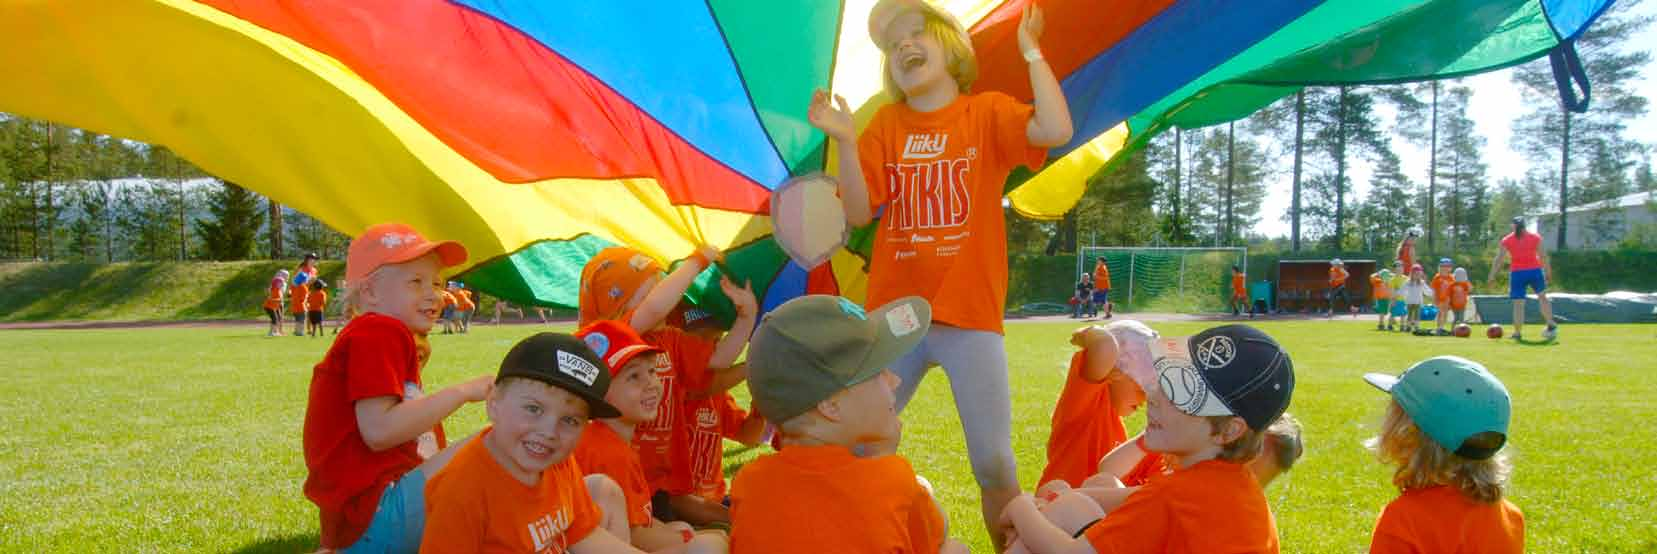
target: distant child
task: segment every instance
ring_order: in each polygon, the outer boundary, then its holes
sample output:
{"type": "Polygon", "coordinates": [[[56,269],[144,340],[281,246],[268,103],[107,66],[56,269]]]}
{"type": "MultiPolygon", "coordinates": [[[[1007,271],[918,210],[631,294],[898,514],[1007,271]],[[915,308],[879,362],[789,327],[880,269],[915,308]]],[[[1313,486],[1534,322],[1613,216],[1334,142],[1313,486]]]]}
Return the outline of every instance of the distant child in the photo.
{"type": "Polygon", "coordinates": [[[1404,325],[1404,317],[1410,313],[1405,309],[1404,294],[1404,286],[1410,282],[1410,270],[1401,261],[1392,261],[1392,279],[1387,282],[1387,288],[1392,290],[1392,309],[1387,312],[1387,330],[1391,332],[1393,322],[1397,321],[1399,330],[1409,331],[1404,325]]]}
{"type": "Polygon", "coordinates": [[[727,278],[720,279],[721,291],[734,303],[737,318],[730,332],[716,342],[696,337],[666,323],[668,315],[676,307],[697,275],[720,258],[717,249],[704,248],[663,278],[658,261],[625,246],[602,249],[583,269],[579,299],[580,322],[584,325],[603,320],[622,321],[663,352],[656,356],[655,372],[662,384],[662,402],[655,419],[637,426],[633,439],[653,491],[658,518],[667,521],[683,521],[696,525],[729,522],[729,509],[720,503],[711,503],[692,493],[692,422],[686,420],[685,411],[690,395],[712,395],[729,389],[746,378],[746,369],[736,362],[748,342],[758,309],[750,286],[739,288],[727,278]]]}
{"type": "Polygon", "coordinates": [[[1254,318],[1254,312],[1253,308],[1249,303],[1248,295],[1245,286],[1245,275],[1242,269],[1238,265],[1233,265],[1231,277],[1231,307],[1234,316],[1240,315],[1239,308],[1241,306],[1248,309],[1250,319],[1254,318]]]}
{"type": "Polygon", "coordinates": [[[1465,319],[1465,313],[1471,294],[1471,286],[1466,269],[1459,267],[1454,270],[1454,281],[1450,287],[1450,309],[1453,313],[1454,325],[1461,325],[1465,319]]]}
{"type": "Polygon", "coordinates": [[[289,290],[289,308],[294,324],[294,336],[304,336],[307,328],[308,300],[312,279],[300,277],[308,274],[300,273],[295,276],[293,285],[289,290]]]}
{"type": "Polygon", "coordinates": [[[1435,335],[1446,336],[1451,333],[1443,327],[1450,318],[1450,306],[1451,288],[1455,280],[1453,275],[1454,263],[1450,258],[1446,257],[1440,259],[1437,271],[1430,283],[1435,305],[1437,309],[1435,335]]]}
{"type": "Polygon", "coordinates": [[[1422,304],[1433,297],[1432,290],[1429,286],[1423,269],[1420,265],[1416,265],[1411,268],[1409,280],[1399,291],[1406,306],[1406,317],[1402,330],[1408,332],[1421,331],[1420,324],[1420,316],[1422,304]]]}
{"type": "Polygon", "coordinates": [[[574,451],[574,459],[587,477],[588,490],[596,499],[606,496],[605,490],[621,493],[620,511],[603,513],[604,526],[614,535],[650,552],[726,552],[725,540],[719,534],[698,537],[689,525],[679,522],[665,523],[653,517],[651,502],[652,492],[637,453],[631,443],[636,425],[655,419],[661,398],[661,385],[655,374],[655,358],[662,350],[648,344],[624,324],[613,321],[598,321],[576,333],[606,364],[613,379],[604,400],[617,409],[618,416],[595,418],[587,424],[574,451]]]}
{"type": "Polygon", "coordinates": [[[1075,288],[1075,292],[1070,303],[1072,307],[1072,313],[1071,318],[1075,319],[1087,316],[1092,310],[1091,306],[1093,286],[1091,274],[1083,273],[1079,278],[1075,288]]]}
{"type": "Polygon", "coordinates": [[[1390,305],[1393,294],[1388,285],[1393,273],[1386,269],[1382,269],[1370,275],[1370,281],[1373,303],[1373,308],[1378,317],[1377,324],[1377,330],[1384,330],[1388,328],[1387,321],[1390,316],[1390,305]]]}
{"type": "Polygon", "coordinates": [[[270,322],[270,326],[267,336],[282,336],[282,318],[280,314],[283,307],[283,296],[287,289],[288,270],[280,269],[274,275],[267,288],[267,295],[263,303],[262,307],[270,322]]]}
{"type": "Polygon", "coordinates": [[[1277,532],[1259,481],[1247,464],[1261,454],[1267,430],[1287,409],[1295,385],[1291,358],[1268,335],[1245,325],[1227,325],[1206,330],[1191,338],[1158,338],[1153,344],[1154,366],[1158,368],[1158,392],[1148,395],[1147,429],[1142,442],[1145,449],[1178,461],[1169,475],[1146,483],[1076,537],[1046,518],[1031,495],[1022,495],[1009,505],[1000,521],[1016,539],[1008,547],[1038,554],[1106,552],[1278,552],[1277,532]]]}
{"type": "Polygon", "coordinates": [[[1405,268],[1411,268],[1417,265],[1417,260],[1415,242],[1420,232],[1414,229],[1407,230],[1406,236],[1400,242],[1396,250],[1396,257],[1395,262],[1405,268]]]}
{"type": "Polygon", "coordinates": [[[477,307],[471,299],[470,294],[459,282],[450,282],[447,292],[454,298],[455,304],[453,311],[453,324],[457,332],[466,334],[469,330],[469,322],[472,312],[477,307]]]}
{"type": "Polygon", "coordinates": [[[1072,356],[1064,386],[1054,407],[1047,450],[1047,465],[1037,485],[1041,485],[1058,480],[1076,488],[1096,471],[1099,460],[1127,439],[1122,419],[1138,409],[1145,401],[1145,387],[1155,381],[1149,353],[1150,343],[1158,334],[1139,322],[1129,320],[1077,329],[1071,336],[1070,343],[1081,349],[1072,356]]]}
{"type": "MultiPolygon", "coordinates": [[[[943,368],[955,392],[968,455],[979,490],[981,515],[987,530],[995,534],[994,520],[1006,502],[1019,493],[1016,463],[1011,444],[1011,407],[1003,323],[1008,284],[1007,239],[1001,202],[1003,186],[1015,167],[1041,168],[1050,149],[1071,142],[1073,126],[1065,95],[1039,44],[1045,22],[1040,9],[1027,4],[1012,37],[1022,55],[1032,94],[1029,105],[1001,92],[970,93],[979,72],[972,38],[956,17],[926,0],[880,0],[868,11],[868,37],[881,54],[881,88],[893,102],[878,109],[860,133],[846,100],[821,89],[815,92],[807,117],[812,125],[835,141],[838,193],[849,227],[865,227],[879,214],[870,255],[865,307],[881,306],[900,297],[921,296],[931,303],[936,318],[927,341],[891,368],[900,378],[900,411],[932,366],[943,368]],[[940,210],[930,199],[950,198],[950,209],[940,210]]],[[[875,68],[861,68],[873,77],[875,68]]]]}
{"type": "Polygon", "coordinates": [[[600,527],[602,512],[588,491],[578,463],[570,458],[591,417],[615,417],[618,412],[603,399],[610,385],[610,370],[581,340],[561,333],[538,333],[518,342],[504,357],[486,405],[491,425],[458,449],[451,462],[425,485],[424,527],[419,549],[421,553],[535,552],[587,554],[634,553],[641,552],[600,527]]]}
{"type": "Polygon", "coordinates": [[[406,224],[386,223],[370,227],[352,243],[347,257],[348,300],[363,310],[336,338],[324,358],[313,369],[303,429],[303,447],[308,473],[303,493],[319,507],[322,549],[360,549],[381,552],[412,552],[418,548],[424,522],[425,482],[448,462],[455,449],[444,450],[441,420],[466,403],[483,400],[489,394],[491,377],[484,376],[426,395],[421,376],[421,354],[417,337],[430,331],[439,304],[430,283],[438,283],[440,269],[461,264],[467,256],[464,247],[455,242],[432,243],[406,224]]]}
{"type": "Polygon", "coordinates": [[[457,326],[456,313],[457,301],[452,291],[454,287],[453,282],[449,282],[446,287],[441,283],[435,283],[434,286],[441,301],[441,310],[439,318],[443,327],[442,334],[452,334],[457,326]]]}
{"type": "Polygon", "coordinates": [[[1098,309],[1102,306],[1105,311],[1105,318],[1109,320],[1112,316],[1112,306],[1109,300],[1110,282],[1110,275],[1108,266],[1103,258],[1099,258],[1096,263],[1093,278],[1093,301],[1091,317],[1097,317],[1098,309]]]}
{"type": "Polygon", "coordinates": [[[313,337],[323,336],[324,311],[327,305],[328,296],[327,289],[327,283],[318,279],[310,282],[310,291],[306,300],[307,308],[308,334],[313,337]]]}
{"type": "Polygon", "coordinates": [[[1332,318],[1335,312],[1335,299],[1337,295],[1351,307],[1352,301],[1347,289],[1346,283],[1350,276],[1342,260],[1336,258],[1331,260],[1331,264],[1329,272],[1329,291],[1327,295],[1327,300],[1329,304],[1329,317],[1332,318]]]}
{"type": "Polygon", "coordinates": [[[1392,481],[1402,494],[1383,509],[1376,524],[1370,548],[1371,553],[1453,552],[1516,553],[1524,552],[1524,524],[1522,512],[1504,497],[1504,487],[1512,466],[1500,451],[1506,442],[1511,406],[1507,388],[1479,363],[1455,356],[1438,356],[1415,364],[1399,376],[1371,373],[1363,378],[1391,396],[1379,435],[1366,443],[1384,463],[1395,466],[1392,481]]]}
{"type": "Polygon", "coordinates": [[[966,552],[965,546],[948,538],[945,515],[906,459],[896,453],[902,427],[896,412],[897,377],[886,368],[925,339],[932,313],[925,299],[906,297],[866,313],[858,304],[836,296],[810,295],[793,299],[769,313],[756,332],[750,352],[749,387],[756,410],[780,429],[782,446],[777,453],[762,455],[741,468],[731,487],[733,554],[902,552],[913,553],[966,552]]]}

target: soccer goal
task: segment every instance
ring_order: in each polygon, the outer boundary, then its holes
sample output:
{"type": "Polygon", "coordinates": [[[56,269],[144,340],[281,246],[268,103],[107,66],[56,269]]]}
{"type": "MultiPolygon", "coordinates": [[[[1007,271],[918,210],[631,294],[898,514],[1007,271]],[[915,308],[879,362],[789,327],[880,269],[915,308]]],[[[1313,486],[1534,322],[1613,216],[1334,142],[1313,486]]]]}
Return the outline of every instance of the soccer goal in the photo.
{"type": "Polygon", "coordinates": [[[1108,247],[1083,246],[1077,258],[1077,274],[1093,272],[1097,260],[1104,259],[1110,273],[1111,302],[1139,309],[1176,312],[1222,310],[1229,295],[1231,266],[1247,268],[1247,249],[1242,247],[1108,247]]]}

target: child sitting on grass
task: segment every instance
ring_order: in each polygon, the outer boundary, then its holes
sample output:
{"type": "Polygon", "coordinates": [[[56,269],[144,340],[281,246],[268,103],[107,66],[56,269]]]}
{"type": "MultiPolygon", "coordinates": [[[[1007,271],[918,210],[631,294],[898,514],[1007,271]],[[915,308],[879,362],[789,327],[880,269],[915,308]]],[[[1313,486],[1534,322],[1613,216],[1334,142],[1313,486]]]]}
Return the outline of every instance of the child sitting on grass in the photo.
{"type": "Polygon", "coordinates": [[[619,413],[603,399],[610,385],[610,369],[581,340],[561,333],[538,333],[519,342],[505,355],[485,407],[491,424],[460,448],[446,468],[437,473],[425,488],[427,521],[420,546],[421,553],[539,552],[586,554],[641,553],[599,526],[602,511],[590,496],[577,463],[570,458],[591,417],[615,417],[619,413]]]}
{"type": "Polygon", "coordinates": [[[760,456],[743,467],[732,484],[732,552],[740,554],[906,552],[911,553],[966,552],[965,546],[948,538],[945,515],[904,458],[895,454],[901,432],[896,406],[897,377],[886,368],[926,337],[931,316],[929,304],[917,297],[902,298],[867,313],[858,305],[841,297],[814,295],[793,299],[769,313],[756,332],[750,353],[749,386],[756,410],[780,429],[782,447],[777,453],[760,456]]]}
{"type": "Polygon", "coordinates": [[[1071,344],[1082,349],[1072,356],[1064,387],[1054,408],[1047,450],[1048,463],[1038,483],[1043,485],[1060,480],[1073,488],[1095,473],[1098,461],[1127,439],[1122,419],[1138,409],[1146,399],[1143,384],[1153,382],[1149,346],[1156,333],[1138,321],[1119,321],[1107,325],[1082,327],[1071,335],[1071,344]]]}
{"type": "Polygon", "coordinates": [[[1501,450],[1506,442],[1511,406],[1506,387],[1479,363],[1455,356],[1439,356],[1419,362],[1398,376],[1374,373],[1364,375],[1365,381],[1391,395],[1379,435],[1366,443],[1384,463],[1395,466],[1392,481],[1402,494],[1385,507],[1376,523],[1370,548],[1371,553],[1477,552],[1482,553],[1520,553],[1524,551],[1524,520],[1519,508],[1502,497],[1511,466],[1501,450]]]}
{"type": "Polygon", "coordinates": [[[1246,464],[1260,454],[1268,426],[1287,409],[1295,382],[1290,357],[1269,336],[1248,326],[1230,325],[1209,329],[1189,339],[1158,338],[1153,344],[1154,364],[1158,371],[1158,392],[1148,395],[1147,428],[1143,442],[1147,450],[1167,455],[1178,462],[1171,474],[1142,486],[1096,523],[1087,524],[1078,538],[1046,518],[1031,495],[1020,496],[1010,504],[1001,519],[1011,548],[1041,554],[1108,552],[1278,552],[1277,532],[1260,484],[1246,464]]]}
{"type": "Polygon", "coordinates": [[[432,243],[407,225],[390,223],[371,226],[351,244],[347,260],[348,302],[360,307],[363,313],[350,321],[312,373],[303,431],[303,448],[308,474],[303,489],[306,496],[319,507],[322,548],[411,553],[418,548],[424,523],[424,489],[427,478],[445,466],[456,448],[444,449],[441,421],[466,403],[483,400],[489,393],[491,377],[485,375],[428,395],[423,392],[421,353],[416,339],[431,330],[439,305],[432,285],[439,282],[439,269],[463,263],[467,251],[456,242],[432,243]]]}
{"type": "Polygon", "coordinates": [[[690,526],[681,522],[665,523],[653,517],[650,488],[637,453],[631,443],[637,425],[655,418],[660,405],[661,385],[655,374],[655,358],[662,350],[647,343],[623,323],[605,320],[589,325],[576,334],[608,365],[612,380],[604,401],[617,409],[618,416],[594,418],[586,427],[572,455],[586,476],[589,491],[595,498],[616,497],[618,509],[604,511],[603,526],[616,536],[643,550],[651,552],[726,552],[725,540],[716,533],[697,537],[690,526]]]}

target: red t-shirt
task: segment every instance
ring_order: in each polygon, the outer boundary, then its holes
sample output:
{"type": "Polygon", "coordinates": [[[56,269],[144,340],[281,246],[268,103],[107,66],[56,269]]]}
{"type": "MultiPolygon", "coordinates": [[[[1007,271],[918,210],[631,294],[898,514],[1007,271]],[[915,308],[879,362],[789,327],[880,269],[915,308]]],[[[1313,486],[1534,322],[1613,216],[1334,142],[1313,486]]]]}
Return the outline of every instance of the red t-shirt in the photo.
{"type": "Polygon", "coordinates": [[[918,112],[899,102],[881,107],[858,138],[858,150],[872,210],[886,209],[876,227],[865,305],[878,307],[903,296],[922,296],[932,303],[932,320],[961,328],[1001,332],[1008,279],[1005,222],[1001,199],[1010,170],[1020,165],[1040,169],[1047,151],[1029,145],[1026,130],[1034,109],[1005,94],[991,92],[960,96],[949,105],[931,112],[918,112]]]}
{"type": "Polygon", "coordinates": [[[1511,233],[1503,237],[1500,242],[1500,246],[1507,251],[1511,259],[1510,271],[1519,271],[1542,268],[1542,265],[1538,253],[1541,243],[1541,237],[1534,233],[1527,232],[1520,238],[1511,233]]]}
{"type": "Polygon", "coordinates": [[[1524,552],[1524,517],[1517,507],[1505,499],[1494,503],[1480,503],[1467,498],[1451,486],[1436,486],[1420,489],[1408,490],[1386,506],[1377,520],[1370,548],[1371,554],[1421,554],[1436,553],[1459,554],[1518,554],[1524,552]]]}
{"type": "Polygon", "coordinates": [[[651,489],[686,495],[690,490],[690,425],[683,416],[683,406],[689,393],[706,387],[709,361],[716,346],[715,342],[702,339],[673,327],[663,327],[641,335],[646,342],[665,351],[656,355],[655,371],[663,387],[656,419],[637,426],[633,439],[651,489]]]}
{"type": "Polygon", "coordinates": [[[1043,484],[1053,480],[1063,480],[1075,488],[1096,472],[1100,459],[1126,440],[1125,429],[1111,399],[1111,389],[1108,382],[1092,383],[1083,378],[1082,372],[1086,364],[1086,352],[1081,350],[1073,355],[1066,381],[1053,411],[1050,435],[1047,447],[1047,465],[1038,483],[1043,484]]]}
{"type": "Polygon", "coordinates": [[[629,527],[649,526],[652,520],[651,491],[645,477],[636,452],[630,443],[604,422],[593,419],[583,432],[572,455],[585,474],[602,474],[608,476],[617,483],[624,493],[629,527]]]}
{"type": "Polygon", "coordinates": [[[1122,504],[1085,532],[1084,537],[1099,554],[1155,552],[1203,554],[1218,553],[1254,554],[1279,552],[1277,530],[1260,485],[1246,465],[1218,460],[1209,460],[1175,472],[1167,477],[1153,480],[1129,496],[1122,504]]]}
{"type": "Polygon", "coordinates": [[[396,318],[367,312],[355,318],[342,330],[321,362],[313,369],[303,430],[303,447],[308,473],[303,492],[320,508],[322,547],[339,548],[354,544],[369,524],[385,486],[422,463],[421,443],[430,441],[429,452],[442,447],[438,438],[441,424],[430,433],[380,452],[371,451],[364,441],[357,425],[354,403],[364,399],[389,396],[408,401],[423,395],[414,337],[408,328],[396,318]]]}
{"type": "Polygon", "coordinates": [[[728,392],[687,401],[682,416],[690,426],[690,454],[689,491],[668,490],[673,494],[693,494],[715,503],[722,502],[726,492],[726,484],[723,472],[723,447],[725,438],[737,436],[749,415],[728,392]]]}
{"type": "Polygon", "coordinates": [[[561,554],[590,535],[600,524],[600,511],[586,489],[578,463],[568,458],[544,470],[537,485],[526,485],[508,473],[491,455],[482,441],[493,428],[487,428],[462,448],[445,467],[429,480],[425,488],[426,506],[421,553],[445,554],[484,553],[514,553],[561,554]]]}

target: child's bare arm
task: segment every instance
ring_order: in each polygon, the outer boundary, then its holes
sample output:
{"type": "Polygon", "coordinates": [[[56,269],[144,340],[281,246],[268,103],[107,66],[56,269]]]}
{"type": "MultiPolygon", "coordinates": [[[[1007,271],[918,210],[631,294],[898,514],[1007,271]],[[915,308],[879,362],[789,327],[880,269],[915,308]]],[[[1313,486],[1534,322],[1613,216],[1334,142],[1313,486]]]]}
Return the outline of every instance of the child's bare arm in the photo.
{"type": "Polygon", "coordinates": [[[1072,334],[1071,344],[1085,349],[1085,362],[1081,375],[1084,380],[1094,383],[1102,382],[1115,367],[1118,355],[1119,347],[1113,335],[1102,326],[1088,326],[1079,329],[1072,334]]]}
{"type": "Polygon", "coordinates": [[[728,437],[737,442],[746,446],[757,446],[764,438],[767,421],[755,411],[751,413],[745,421],[734,437],[728,437]]]}
{"type": "Polygon", "coordinates": [[[873,217],[869,206],[867,186],[863,176],[852,112],[844,99],[838,95],[831,95],[828,91],[816,90],[808,114],[809,122],[836,142],[838,176],[837,181],[839,195],[848,225],[855,227],[866,225],[873,217]]]}
{"type": "Polygon", "coordinates": [[[999,523],[1005,528],[1010,528],[1019,540],[1034,554],[1095,554],[1093,547],[1086,541],[1073,538],[1041,514],[1035,505],[1031,495],[1023,494],[1009,503],[1002,513],[999,523]]]}
{"type": "MultiPolygon", "coordinates": [[[[1060,146],[1070,141],[1073,135],[1073,129],[1067,103],[1059,83],[1051,68],[1044,59],[1037,57],[1028,64],[1034,98],[1034,115],[1027,126],[1027,140],[1033,146],[1045,148],[1060,146]]],[[[1041,10],[1032,4],[1023,13],[1017,32],[1020,49],[1026,53],[1027,58],[1040,55],[1039,39],[1044,23],[1041,10]]]]}
{"type": "Polygon", "coordinates": [[[416,439],[466,403],[484,400],[492,389],[493,376],[482,376],[441,390],[433,394],[410,400],[401,400],[393,396],[372,397],[356,401],[354,408],[360,433],[370,450],[382,451],[416,439]]]}
{"type": "MultiPolygon", "coordinates": [[[[721,289],[732,302],[736,311],[736,318],[731,329],[718,343],[708,363],[709,367],[717,369],[729,368],[735,365],[738,357],[746,347],[754,328],[757,309],[757,303],[750,284],[746,282],[742,288],[738,288],[728,278],[721,278],[721,289]]],[[[746,373],[745,368],[740,375],[745,379],[746,373]]]]}
{"type": "Polygon", "coordinates": [[[1139,447],[1139,441],[1143,436],[1143,432],[1116,447],[1099,461],[1098,472],[1115,476],[1120,478],[1135,467],[1146,456],[1146,452],[1139,447]]]}
{"type": "Polygon", "coordinates": [[[1132,494],[1137,491],[1140,487],[1104,488],[1083,487],[1073,491],[1089,498],[1105,512],[1110,512],[1120,505],[1132,494]]]}
{"type": "Polygon", "coordinates": [[[574,554],[644,554],[644,551],[637,549],[623,540],[614,536],[602,528],[597,528],[580,541],[570,547],[570,551],[574,554]]]}
{"type": "Polygon", "coordinates": [[[687,260],[656,285],[634,311],[628,323],[633,329],[641,334],[654,328],[662,323],[670,312],[677,306],[696,277],[711,263],[718,261],[721,257],[718,250],[709,246],[704,246],[697,252],[701,255],[687,260]]]}

